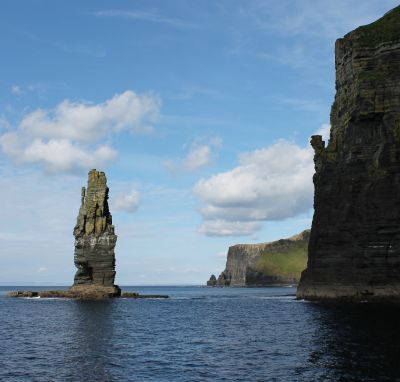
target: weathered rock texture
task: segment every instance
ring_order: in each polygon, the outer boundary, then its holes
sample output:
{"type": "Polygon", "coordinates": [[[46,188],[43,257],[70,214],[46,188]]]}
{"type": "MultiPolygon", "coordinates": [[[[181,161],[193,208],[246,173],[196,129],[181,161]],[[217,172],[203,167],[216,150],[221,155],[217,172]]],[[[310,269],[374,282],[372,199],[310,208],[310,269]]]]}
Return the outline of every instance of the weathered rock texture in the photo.
{"type": "Polygon", "coordinates": [[[362,300],[398,299],[400,295],[400,7],[397,7],[382,18],[372,24],[358,28],[336,42],[336,96],[331,112],[331,126],[330,139],[326,148],[321,136],[313,136],[311,142],[315,152],[315,173],[314,177],[315,193],[314,205],[315,209],[309,246],[308,268],[303,272],[297,294],[299,298],[314,299],[339,299],[362,300]]]}
{"type": "Polygon", "coordinates": [[[7,293],[8,297],[33,298],[60,298],[85,299],[102,299],[118,297],[139,299],[148,298],[168,298],[168,295],[141,295],[135,292],[125,292],[121,294],[120,288],[114,284],[115,274],[115,257],[114,250],[117,239],[108,205],[108,189],[105,173],[91,170],[88,176],[88,186],[82,188],[81,205],[76,225],[74,229],[75,245],[74,261],[78,269],[75,275],[74,284],[71,288],[64,290],[26,291],[15,291],[7,293]]]}
{"type": "Polygon", "coordinates": [[[109,210],[108,203],[108,189],[104,172],[99,172],[95,170],[90,170],[88,177],[88,184],[87,189],[82,188],[81,206],[74,231],[75,241],[75,251],[74,258],[75,264],[78,269],[75,275],[74,284],[71,290],[77,292],[93,291],[94,293],[103,291],[107,294],[120,295],[120,290],[118,286],[114,285],[115,273],[115,257],[114,250],[117,240],[112,223],[112,217],[109,210]]]}
{"type": "Polygon", "coordinates": [[[301,233],[292,237],[268,243],[252,244],[239,244],[230,247],[228,251],[226,267],[216,281],[213,274],[207,284],[208,286],[235,286],[239,287],[250,286],[261,286],[289,284],[294,284],[298,283],[301,271],[305,268],[307,259],[307,249],[310,230],[306,230],[301,233]]]}

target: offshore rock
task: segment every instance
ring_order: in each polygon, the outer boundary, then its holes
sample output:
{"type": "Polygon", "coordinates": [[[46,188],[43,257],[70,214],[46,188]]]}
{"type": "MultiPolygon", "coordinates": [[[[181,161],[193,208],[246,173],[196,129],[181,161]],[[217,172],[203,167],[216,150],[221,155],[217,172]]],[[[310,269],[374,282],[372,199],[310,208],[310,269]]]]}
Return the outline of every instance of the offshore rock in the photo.
{"type": "Polygon", "coordinates": [[[77,270],[74,281],[74,285],[70,289],[35,291],[15,291],[7,293],[7,297],[22,298],[64,298],[90,300],[113,298],[145,299],[149,298],[166,299],[168,295],[144,295],[134,292],[125,292],[121,294],[120,288],[114,284],[115,274],[115,257],[114,250],[117,239],[108,205],[108,189],[105,173],[91,170],[88,176],[88,186],[82,188],[81,199],[81,206],[74,231],[75,241],[75,250],[74,259],[77,270]]]}
{"type": "Polygon", "coordinates": [[[217,284],[217,280],[215,275],[211,275],[210,279],[207,282],[207,286],[216,286],[217,284]]]}
{"type": "Polygon", "coordinates": [[[358,28],[337,41],[335,50],[336,78],[336,96],[331,112],[331,124],[330,139],[326,148],[321,136],[312,136],[311,143],[315,151],[315,174],[313,179],[315,187],[314,214],[309,246],[308,268],[303,272],[297,293],[298,298],[313,300],[395,300],[400,298],[400,98],[400,7],[397,7],[372,24],[358,28]]]}
{"type": "Polygon", "coordinates": [[[267,243],[253,244],[240,244],[232,246],[228,250],[226,266],[225,270],[220,275],[216,281],[213,274],[207,284],[208,286],[228,286],[243,287],[247,286],[251,287],[275,285],[285,285],[298,284],[301,272],[305,268],[307,259],[307,250],[310,230],[305,230],[299,234],[289,238],[267,243]]]}
{"type": "Polygon", "coordinates": [[[97,294],[102,293],[106,296],[120,295],[120,290],[118,286],[114,285],[115,273],[115,257],[114,250],[117,240],[112,223],[112,217],[109,210],[108,201],[108,192],[107,181],[104,172],[99,172],[94,169],[89,172],[87,189],[82,188],[81,201],[81,205],[76,225],[74,229],[75,245],[74,262],[78,269],[75,275],[74,284],[70,290],[77,293],[90,293],[97,294]]]}

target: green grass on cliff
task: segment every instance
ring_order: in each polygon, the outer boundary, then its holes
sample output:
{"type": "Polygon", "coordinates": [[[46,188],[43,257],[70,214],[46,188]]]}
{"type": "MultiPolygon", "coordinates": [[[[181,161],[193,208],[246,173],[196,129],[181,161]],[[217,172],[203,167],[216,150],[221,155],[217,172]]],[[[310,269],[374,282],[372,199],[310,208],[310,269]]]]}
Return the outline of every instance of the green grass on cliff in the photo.
{"type": "Polygon", "coordinates": [[[297,243],[293,243],[290,247],[277,252],[272,252],[269,250],[265,251],[257,262],[256,266],[256,270],[266,275],[282,277],[287,277],[299,279],[302,271],[306,268],[308,253],[308,243],[303,241],[297,243]]]}
{"type": "Polygon", "coordinates": [[[396,41],[400,40],[400,5],[384,15],[383,17],[372,23],[358,28],[352,33],[356,33],[359,37],[359,43],[364,46],[375,46],[383,42],[396,41]]]}

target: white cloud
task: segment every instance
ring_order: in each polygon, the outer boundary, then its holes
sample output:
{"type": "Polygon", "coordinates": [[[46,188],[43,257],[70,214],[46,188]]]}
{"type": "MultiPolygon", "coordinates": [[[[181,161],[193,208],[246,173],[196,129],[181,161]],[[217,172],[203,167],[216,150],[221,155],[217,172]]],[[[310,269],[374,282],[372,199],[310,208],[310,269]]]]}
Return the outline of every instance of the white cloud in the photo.
{"type": "Polygon", "coordinates": [[[42,273],[47,272],[47,268],[45,267],[40,267],[37,272],[40,273],[42,273]]]}
{"type": "Polygon", "coordinates": [[[16,85],[12,85],[11,88],[11,93],[18,96],[22,94],[23,94],[23,92],[20,86],[16,85]]]}
{"type": "Polygon", "coordinates": [[[253,222],[229,221],[222,219],[218,219],[214,220],[210,220],[203,223],[199,229],[199,232],[204,234],[208,236],[247,236],[253,234],[257,230],[261,229],[261,223],[257,222],[253,222]]]}
{"type": "Polygon", "coordinates": [[[24,95],[29,92],[33,92],[33,91],[37,90],[33,85],[29,85],[25,87],[15,84],[11,86],[10,90],[13,95],[20,96],[24,95]]]}
{"type": "Polygon", "coordinates": [[[0,129],[4,129],[7,130],[11,129],[11,125],[6,118],[2,115],[0,115],[0,129]]]}
{"type": "Polygon", "coordinates": [[[85,169],[97,167],[102,167],[107,162],[113,159],[117,156],[117,152],[106,145],[100,146],[90,152],[75,145],[69,141],[64,139],[58,140],[50,140],[44,143],[41,139],[36,139],[24,150],[22,160],[26,162],[42,164],[48,171],[69,171],[80,168],[85,169]]]}
{"type": "Polygon", "coordinates": [[[38,109],[26,115],[15,129],[0,136],[0,146],[3,152],[11,156],[20,162],[41,164],[48,171],[73,171],[77,169],[86,169],[103,165],[116,157],[117,152],[107,144],[98,143],[99,140],[106,138],[125,129],[138,134],[152,132],[152,123],[156,120],[160,106],[160,101],[158,97],[151,94],[139,95],[129,90],[101,103],[95,104],[65,100],[51,110],[38,109]]]}
{"type": "Polygon", "coordinates": [[[327,145],[330,137],[330,124],[326,124],[326,123],[321,126],[321,127],[315,134],[317,135],[321,135],[323,140],[324,140],[326,145],[327,145]]]}
{"type": "Polygon", "coordinates": [[[314,172],[313,159],[313,153],[311,148],[302,148],[293,143],[281,140],[269,147],[240,155],[239,160],[239,165],[232,170],[215,175],[208,179],[201,179],[194,188],[194,192],[203,203],[201,212],[204,221],[199,231],[207,235],[251,235],[262,226],[262,221],[281,220],[308,211],[312,206],[313,191],[312,176],[314,172]]]}
{"type": "Polygon", "coordinates": [[[132,189],[129,193],[124,195],[120,195],[115,201],[115,208],[118,210],[124,211],[129,213],[133,213],[137,211],[139,207],[140,201],[140,194],[136,189],[132,189]]]}
{"type": "Polygon", "coordinates": [[[2,223],[0,227],[1,248],[0,259],[2,266],[0,273],[2,281],[9,282],[13,280],[30,282],[35,281],[39,274],[43,277],[49,277],[49,281],[54,281],[62,284],[71,280],[75,271],[73,264],[73,239],[72,229],[76,221],[80,203],[80,190],[85,181],[77,177],[61,174],[57,177],[49,176],[30,168],[17,168],[1,164],[0,169],[0,197],[2,201],[2,223]],[[53,269],[57,270],[57,275],[40,268],[53,269]],[[24,264],[24,267],[16,267],[16,264],[24,264]],[[53,252],[57,247],[57,254],[53,252]]]}
{"type": "Polygon", "coordinates": [[[108,17],[121,18],[141,20],[156,23],[160,23],[172,26],[178,28],[196,28],[196,25],[193,24],[181,19],[168,17],[162,14],[156,10],[129,10],[109,9],[95,12],[94,15],[100,17],[108,17]]]}
{"type": "Polygon", "coordinates": [[[399,4],[394,0],[385,0],[362,2],[353,2],[358,6],[352,6],[348,0],[337,0],[334,2],[328,0],[312,1],[299,1],[292,0],[283,2],[274,2],[256,1],[249,8],[250,15],[255,19],[255,23],[259,28],[291,36],[296,35],[307,35],[319,38],[337,38],[358,26],[367,24],[374,21],[378,17],[383,16],[382,9],[384,6],[388,10],[399,4]]]}
{"type": "Polygon", "coordinates": [[[288,97],[284,97],[280,98],[276,98],[277,101],[291,107],[296,110],[306,111],[310,112],[314,112],[318,111],[325,110],[326,106],[322,101],[320,101],[313,99],[298,98],[288,97]]]}
{"type": "Polygon", "coordinates": [[[188,154],[184,161],[184,166],[188,171],[192,171],[210,164],[212,157],[211,150],[210,146],[206,145],[201,146],[192,148],[192,149],[188,154]]]}
{"type": "Polygon", "coordinates": [[[177,164],[172,160],[168,159],[167,159],[163,161],[162,160],[162,164],[167,171],[172,174],[175,174],[177,172],[178,168],[177,164]]]}
{"type": "Polygon", "coordinates": [[[135,133],[148,133],[152,131],[151,123],[153,123],[158,115],[160,104],[159,98],[150,94],[139,95],[129,90],[116,95],[103,103],[97,104],[92,104],[81,102],[73,102],[65,100],[56,106],[54,110],[49,111],[38,109],[32,112],[23,118],[19,126],[19,130],[25,134],[30,136],[46,138],[51,138],[72,139],[77,141],[88,142],[101,138],[109,134],[121,131],[127,129],[135,133]]]}
{"type": "Polygon", "coordinates": [[[207,143],[201,143],[205,140],[195,140],[190,146],[189,151],[185,157],[179,161],[175,161],[168,159],[163,161],[163,165],[169,172],[174,173],[181,169],[186,171],[191,172],[203,167],[210,165],[213,161],[216,155],[218,150],[222,144],[222,139],[219,137],[214,137],[209,139],[207,143]]]}

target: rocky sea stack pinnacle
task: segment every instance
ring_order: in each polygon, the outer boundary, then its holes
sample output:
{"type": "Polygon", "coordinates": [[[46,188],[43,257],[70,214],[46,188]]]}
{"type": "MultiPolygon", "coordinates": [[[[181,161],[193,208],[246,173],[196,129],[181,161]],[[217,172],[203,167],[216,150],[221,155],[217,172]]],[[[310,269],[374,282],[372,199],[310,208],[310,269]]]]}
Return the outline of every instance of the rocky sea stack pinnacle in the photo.
{"type": "Polygon", "coordinates": [[[8,297],[61,298],[69,298],[86,300],[112,298],[117,297],[138,299],[147,298],[168,298],[168,295],[141,295],[135,292],[125,292],[121,294],[120,288],[114,284],[115,274],[115,255],[114,250],[117,239],[108,205],[108,192],[107,181],[104,172],[99,172],[94,169],[88,173],[88,186],[82,188],[80,207],[76,225],[74,229],[75,245],[74,261],[77,268],[74,280],[74,284],[70,289],[34,291],[30,290],[24,291],[15,291],[8,293],[8,297]]]}
{"type": "Polygon", "coordinates": [[[104,172],[99,172],[94,169],[89,172],[87,189],[82,188],[81,203],[76,225],[74,229],[75,243],[75,248],[74,259],[75,265],[78,269],[75,275],[72,291],[82,291],[111,294],[116,296],[120,295],[120,290],[118,286],[114,285],[115,273],[115,257],[114,250],[117,240],[112,223],[112,218],[108,204],[108,190],[106,177],[104,172]]]}
{"type": "Polygon", "coordinates": [[[313,136],[311,142],[315,152],[315,173],[314,177],[315,193],[314,205],[315,209],[309,245],[308,268],[303,272],[297,294],[299,298],[314,300],[334,299],[379,301],[384,300],[400,300],[400,7],[397,7],[372,24],[357,28],[336,42],[336,96],[331,112],[331,126],[330,139],[327,147],[320,136],[313,136]]]}

